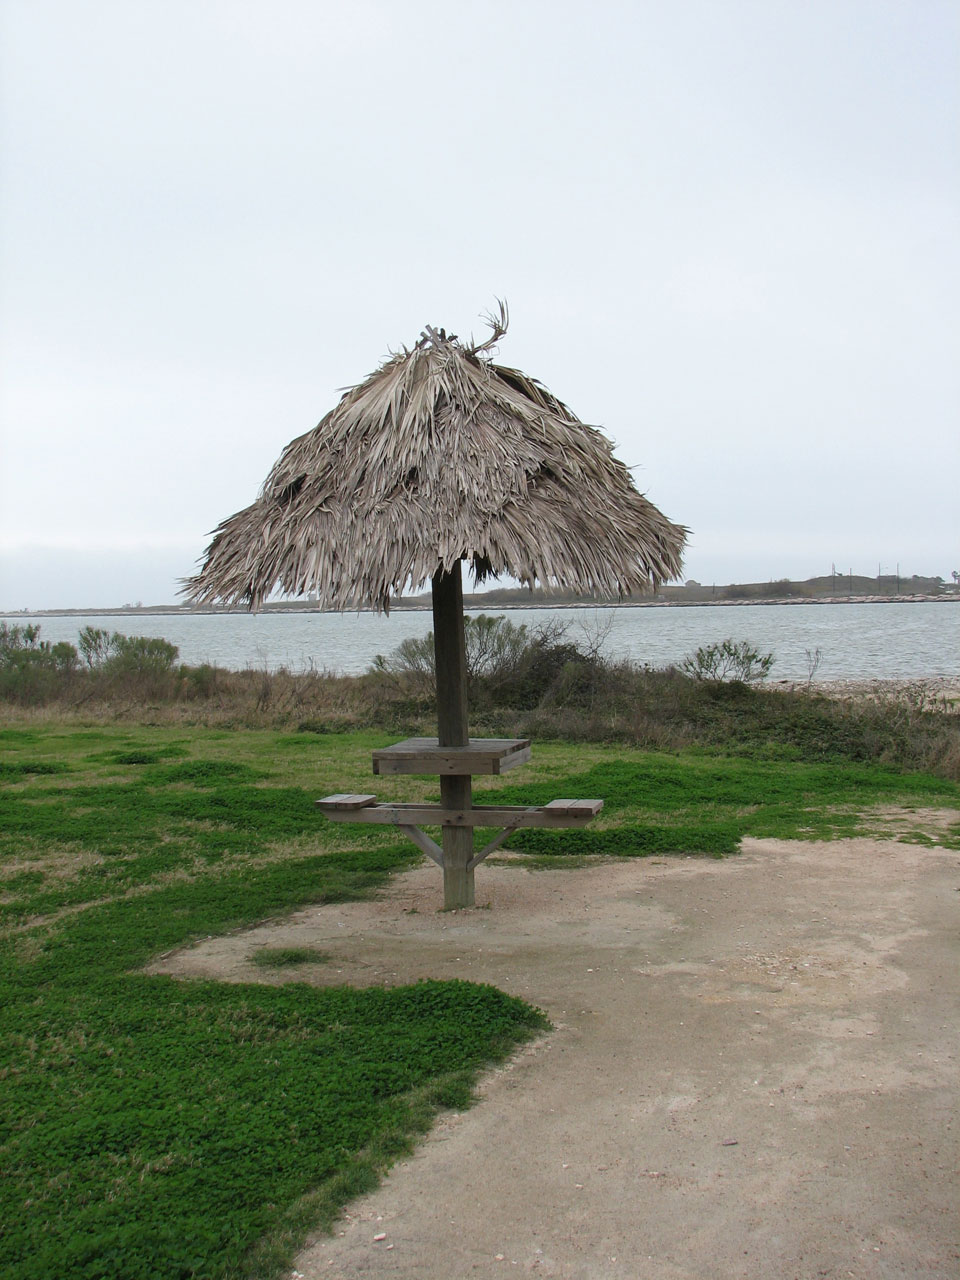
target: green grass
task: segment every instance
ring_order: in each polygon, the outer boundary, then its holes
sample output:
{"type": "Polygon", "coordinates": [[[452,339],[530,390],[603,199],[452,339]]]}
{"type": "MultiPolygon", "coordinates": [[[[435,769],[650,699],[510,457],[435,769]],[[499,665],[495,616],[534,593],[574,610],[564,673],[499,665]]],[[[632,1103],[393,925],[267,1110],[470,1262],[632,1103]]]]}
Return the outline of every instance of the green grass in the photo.
{"type": "MultiPolygon", "coordinates": [[[[853,762],[814,764],[797,761],[762,761],[689,752],[678,755],[560,748],[562,756],[579,764],[601,755],[597,762],[540,782],[497,788],[497,799],[509,804],[543,804],[557,795],[605,799],[600,820],[581,830],[523,830],[510,840],[511,847],[543,855],[614,854],[620,856],[677,853],[722,855],[735,852],[743,836],[803,839],[828,839],[863,835],[899,835],[899,817],[883,813],[884,808],[920,804],[960,808],[960,786],[945,779],[853,762]]],[[[960,849],[960,824],[937,834],[937,844],[960,849]]]]}
{"type": "Polygon", "coordinates": [[[294,768],[274,733],[49,730],[1,734],[6,770],[0,793],[0,1016],[2,1099],[0,1146],[0,1275],[6,1280],[48,1277],[257,1277],[275,1274],[310,1227],[330,1222],[346,1199],[373,1185],[381,1169],[428,1126],[439,1105],[466,1106],[476,1072],[546,1024],[538,1012],[492,988],[457,982],[365,991],[171,981],[138,972],[149,958],[196,938],[224,932],[307,903],[361,897],[420,855],[392,832],[356,843],[316,815],[311,802],[369,755],[369,739],[331,744],[315,739],[294,768]]]}
{"type": "MultiPolygon", "coordinates": [[[[224,933],[308,904],[365,896],[421,856],[389,828],[334,824],[317,815],[311,801],[332,791],[370,789],[370,750],[390,740],[381,733],[321,734],[149,727],[80,728],[53,724],[0,730],[0,1108],[0,1276],[3,1280],[268,1277],[285,1265],[307,1230],[332,1220],[346,1200],[373,1185],[380,1170],[428,1127],[438,1105],[466,1106],[476,1072],[545,1025],[539,1013],[487,986],[431,982],[393,990],[316,989],[298,982],[275,985],[178,982],[141,972],[151,958],[198,938],[224,933]]],[[[942,779],[855,763],[818,764],[554,743],[540,745],[517,783],[478,778],[477,799],[537,804],[561,795],[605,798],[602,818],[584,831],[521,831],[510,843],[558,866],[589,854],[727,854],[744,834],[813,837],[877,833],[960,848],[960,825],[925,822],[924,810],[960,807],[960,786],[942,779]]],[[[398,777],[384,780],[384,794],[401,801],[436,797],[435,779],[398,777]]],[[[325,960],[311,948],[265,948],[256,959],[277,970],[325,960]]]]}

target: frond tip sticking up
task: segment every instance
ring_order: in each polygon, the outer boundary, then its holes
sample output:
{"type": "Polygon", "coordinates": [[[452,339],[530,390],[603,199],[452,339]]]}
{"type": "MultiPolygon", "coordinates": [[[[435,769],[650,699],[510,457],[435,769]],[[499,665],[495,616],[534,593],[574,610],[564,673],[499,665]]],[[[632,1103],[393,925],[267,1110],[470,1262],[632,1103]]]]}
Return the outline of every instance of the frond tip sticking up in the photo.
{"type": "Polygon", "coordinates": [[[470,352],[475,355],[480,352],[492,349],[507,332],[509,325],[509,311],[506,300],[497,299],[498,313],[497,317],[488,311],[481,317],[491,330],[491,336],[483,343],[478,345],[474,343],[471,335],[470,352]]]}

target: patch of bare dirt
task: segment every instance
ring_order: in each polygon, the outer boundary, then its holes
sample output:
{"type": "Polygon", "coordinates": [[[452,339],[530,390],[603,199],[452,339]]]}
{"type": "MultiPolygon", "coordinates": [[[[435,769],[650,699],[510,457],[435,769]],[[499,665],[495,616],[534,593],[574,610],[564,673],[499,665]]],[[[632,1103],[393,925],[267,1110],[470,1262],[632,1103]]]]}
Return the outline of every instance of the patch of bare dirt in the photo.
{"type": "Polygon", "coordinates": [[[493,983],[546,1009],[556,1029],[483,1081],[479,1106],[444,1118],[411,1158],[395,1166],[378,1190],[350,1207],[335,1236],[315,1239],[295,1266],[305,1279],[394,1276],[420,1280],[527,1275],[578,1280],[659,1280],[956,1277],[960,1272],[957,1203],[957,1131],[960,854],[887,841],[794,842],[748,840],[737,858],[604,862],[574,870],[536,871],[512,863],[478,869],[478,911],[439,913],[440,875],[432,864],[401,876],[374,902],[324,906],[167,957],[156,970],[245,981],[388,984],[451,976],[493,983]],[[254,967],[251,956],[262,946],[313,946],[332,956],[326,964],[277,973],[254,967]]]}

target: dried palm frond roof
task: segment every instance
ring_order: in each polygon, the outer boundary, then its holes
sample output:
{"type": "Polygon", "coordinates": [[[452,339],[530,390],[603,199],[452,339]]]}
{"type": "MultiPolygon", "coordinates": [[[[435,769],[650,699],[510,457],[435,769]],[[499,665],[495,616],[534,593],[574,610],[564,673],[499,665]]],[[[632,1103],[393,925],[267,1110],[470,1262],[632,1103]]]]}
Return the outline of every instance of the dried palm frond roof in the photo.
{"type": "Polygon", "coordinates": [[[536,582],[584,592],[645,592],[678,575],[686,530],[670,521],[635,488],[627,468],[613,456],[610,443],[531,377],[494,363],[486,353],[507,330],[508,316],[502,304],[490,340],[477,346],[427,326],[414,348],[396,353],[363,383],[350,389],[313,430],[289,443],[270,473],[256,501],[218,526],[200,572],[184,584],[187,594],[196,601],[248,602],[254,609],[277,587],[289,595],[316,593],[323,606],[341,609],[369,605],[382,610],[405,589],[419,590],[435,573],[468,559],[477,580],[506,574],[532,587],[536,582]]]}

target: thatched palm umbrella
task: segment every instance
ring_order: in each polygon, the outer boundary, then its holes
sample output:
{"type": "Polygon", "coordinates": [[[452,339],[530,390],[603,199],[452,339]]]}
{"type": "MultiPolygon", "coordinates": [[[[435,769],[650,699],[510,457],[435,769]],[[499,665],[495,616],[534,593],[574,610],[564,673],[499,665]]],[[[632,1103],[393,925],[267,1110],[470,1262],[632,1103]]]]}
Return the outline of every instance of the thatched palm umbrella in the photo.
{"type": "MultiPolygon", "coordinates": [[[[601,433],[581,422],[543,386],[517,370],[498,365],[486,354],[508,328],[503,305],[487,343],[464,343],[428,326],[414,347],[394,355],[363,383],[348,390],[316,428],[288,444],[253,504],[224,521],[216,531],[200,572],[185,585],[195,601],[244,602],[256,609],[277,586],[288,595],[316,594],[322,606],[343,610],[365,606],[387,611],[393,597],[432,581],[440,747],[468,743],[461,562],[469,561],[476,581],[505,574],[531,586],[538,582],[584,593],[615,591],[622,596],[651,590],[678,574],[686,530],[670,521],[641,494],[601,433]]],[[[444,829],[444,868],[467,860],[464,828],[444,829]]],[[[443,802],[454,808],[470,805],[470,778],[442,778],[443,802]]],[[[452,893],[473,897],[471,884],[452,893]]]]}

